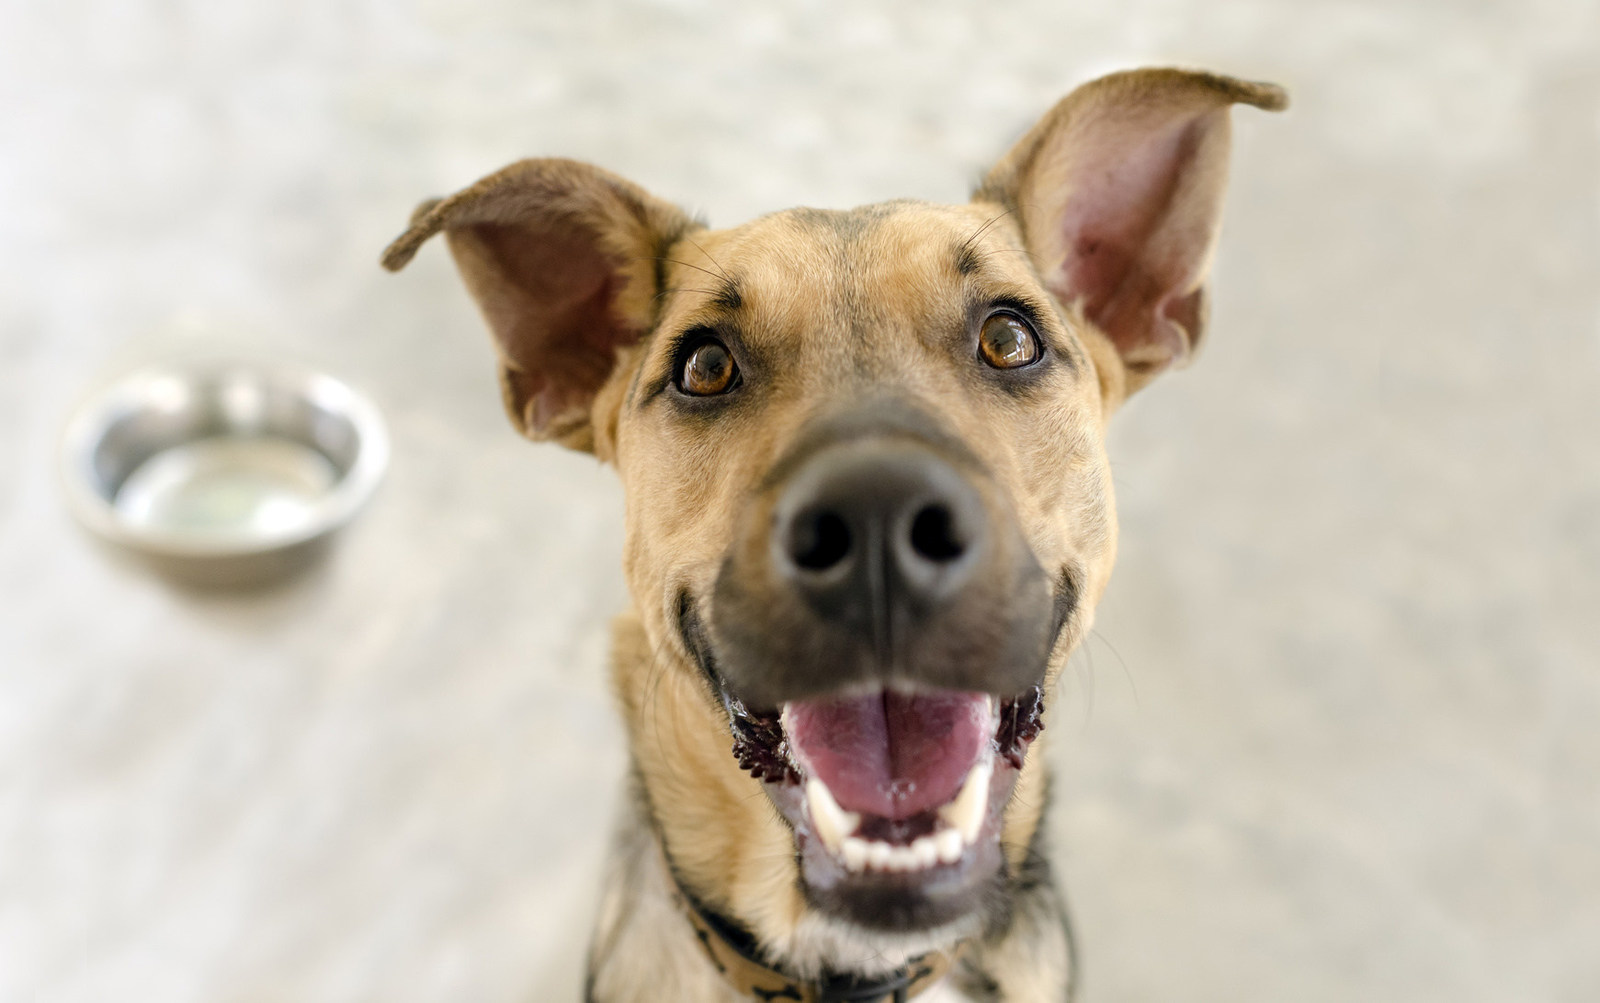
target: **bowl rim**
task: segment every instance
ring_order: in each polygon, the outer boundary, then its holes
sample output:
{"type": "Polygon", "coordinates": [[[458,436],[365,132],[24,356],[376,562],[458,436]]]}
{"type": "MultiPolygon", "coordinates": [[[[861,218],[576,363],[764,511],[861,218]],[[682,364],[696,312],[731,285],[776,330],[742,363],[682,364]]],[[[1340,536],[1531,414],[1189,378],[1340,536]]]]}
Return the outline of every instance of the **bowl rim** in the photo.
{"type": "Polygon", "coordinates": [[[74,409],[64,428],[59,453],[59,471],[69,509],[81,524],[100,537],[118,545],[157,556],[201,559],[250,557],[278,552],[311,542],[343,526],[366,504],[381,480],[389,460],[390,442],[382,415],[372,400],[339,378],[304,365],[229,355],[170,360],[144,364],[105,380],[74,409]],[[117,413],[138,405],[145,398],[141,390],[157,379],[176,378],[188,383],[244,371],[267,385],[313,401],[318,406],[345,416],[352,423],[357,455],[331,488],[311,505],[311,517],[293,529],[250,536],[202,535],[137,526],[120,518],[111,500],[92,484],[92,457],[117,413]]]}

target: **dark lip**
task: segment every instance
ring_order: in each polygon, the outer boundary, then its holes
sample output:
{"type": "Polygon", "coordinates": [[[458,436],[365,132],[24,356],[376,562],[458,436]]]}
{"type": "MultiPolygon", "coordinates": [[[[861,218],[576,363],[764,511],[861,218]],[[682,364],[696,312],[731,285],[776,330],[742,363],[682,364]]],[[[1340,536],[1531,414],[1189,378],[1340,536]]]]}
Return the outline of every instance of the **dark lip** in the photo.
{"type": "MultiPolygon", "coordinates": [[[[735,741],[733,752],[742,769],[766,783],[798,783],[803,779],[787,756],[782,754],[783,732],[779,718],[780,708],[750,708],[727,684],[717,668],[716,656],[706,626],[688,589],[679,591],[676,607],[678,632],[684,647],[703,674],[713,697],[726,715],[735,741]]],[[[1043,670],[1041,666],[1040,681],[1017,694],[991,693],[1001,701],[999,722],[995,737],[997,755],[1018,771],[1022,767],[1028,746],[1043,728],[1043,670]]],[[[1058,636],[1077,597],[1070,576],[1062,574],[1063,586],[1057,594],[1054,633],[1058,636]]]]}
{"type": "MultiPolygon", "coordinates": [[[[804,779],[785,752],[785,737],[778,710],[751,710],[713,674],[712,681],[722,702],[734,740],[733,752],[742,769],[768,784],[798,784],[804,779]]],[[[1000,698],[999,719],[994,738],[996,756],[1018,771],[1022,768],[1030,744],[1044,728],[1042,714],[1044,706],[1042,686],[1036,684],[1020,694],[1000,698]]],[[[914,838],[920,815],[908,820],[906,829],[914,838]]]]}
{"type": "Polygon", "coordinates": [[[680,589],[677,595],[676,604],[676,625],[681,642],[704,676],[713,694],[720,698],[728,691],[717,668],[705,623],[691,594],[687,589],[680,589]]]}

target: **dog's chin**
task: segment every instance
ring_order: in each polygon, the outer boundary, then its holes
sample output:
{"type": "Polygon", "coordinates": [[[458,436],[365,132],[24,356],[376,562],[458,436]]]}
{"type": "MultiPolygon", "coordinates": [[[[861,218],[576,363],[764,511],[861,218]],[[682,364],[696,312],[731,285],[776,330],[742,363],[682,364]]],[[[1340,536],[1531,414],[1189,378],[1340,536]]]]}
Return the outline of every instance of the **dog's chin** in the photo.
{"type": "Polygon", "coordinates": [[[1003,906],[1007,869],[1000,845],[1003,818],[1029,745],[1042,726],[1040,689],[1009,696],[951,690],[911,690],[896,687],[791,702],[768,712],[753,711],[725,692],[740,765],[763,782],[764,791],[793,832],[803,891],[811,907],[833,920],[876,935],[917,935],[949,930],[970,932],[1003,906]]]}

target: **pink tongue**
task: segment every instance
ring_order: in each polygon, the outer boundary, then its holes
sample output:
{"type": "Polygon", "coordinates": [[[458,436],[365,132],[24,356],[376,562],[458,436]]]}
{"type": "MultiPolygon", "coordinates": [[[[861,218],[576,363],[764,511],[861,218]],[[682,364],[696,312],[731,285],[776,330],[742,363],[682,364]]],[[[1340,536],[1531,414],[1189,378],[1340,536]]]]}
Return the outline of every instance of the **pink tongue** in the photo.
{"type": "Polygon", "coordinates": [[[785,709],[784,724],[791,745],[811,774],[825,783],[843,809],[894,819],[902,819],[942,805],[954,797],[989,736],[986,694],[950,691],[909,695],[887,690],[857,698],[790,702],[785,709]]]}

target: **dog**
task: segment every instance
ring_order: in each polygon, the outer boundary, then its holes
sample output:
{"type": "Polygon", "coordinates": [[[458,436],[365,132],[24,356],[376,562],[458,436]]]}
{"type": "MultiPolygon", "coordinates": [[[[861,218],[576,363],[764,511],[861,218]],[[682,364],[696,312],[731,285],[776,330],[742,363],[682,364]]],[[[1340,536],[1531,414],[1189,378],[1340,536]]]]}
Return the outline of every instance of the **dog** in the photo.
{"type": "Polygon", "coordinates": [[[1150,68],[1100,77],[1065,96],[984,178],[966,206],[896,200],[846,211],[791,209],[717,231],[605,170],[561,158],[520,161],[445,199],[423,203],[381,262],[396,271],[440,231],[498,346],[501,395],[514,427],[531,439],[557,442],[615,465],[626,491],[625,572],[634,606],[616,621],[612,675],[630,740],[631,788],[590,947],[586,995],[594,1003],[767,1000],[1027,1002],[1070,999],[1078,966],[1040,825],[1049,781],[1038,741],[1057,676],[1089,628],[1115,558],[1117,527],[1104,435],[1110,414],[1160,372],[1190,359],[1206,326],[1206,281],[1227,176],[1231,104],[1286,108],[1282,88],[1200,72],[1150,68]]]}

